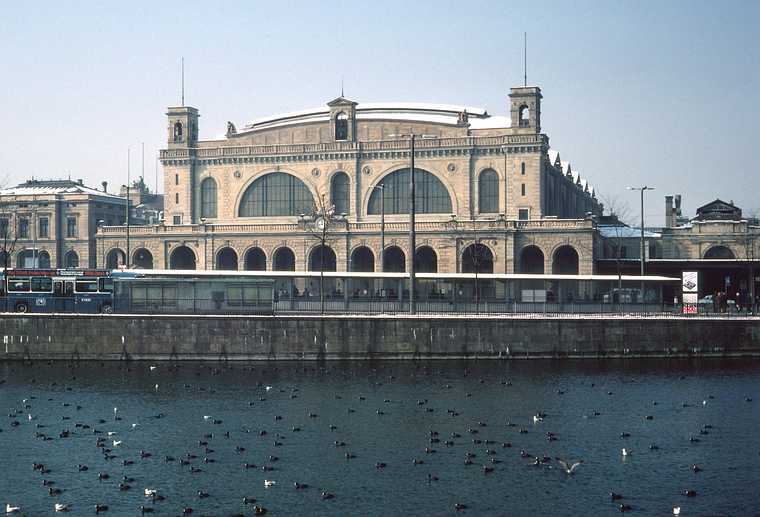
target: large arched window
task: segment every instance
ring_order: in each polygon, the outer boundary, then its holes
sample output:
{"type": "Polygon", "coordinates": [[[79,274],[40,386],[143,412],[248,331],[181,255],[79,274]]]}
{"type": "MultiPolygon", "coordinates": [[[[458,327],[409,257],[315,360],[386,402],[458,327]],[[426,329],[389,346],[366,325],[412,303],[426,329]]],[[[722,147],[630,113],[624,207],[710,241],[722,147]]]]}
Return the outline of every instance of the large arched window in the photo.
{"type": "Polygon", "coordinates": [[[183,140],[183,128],[182,123],[178,121],[174,124],[173,129],[173,138],[174,142],[182,142],[183,140]]]}
{"type": "Polygon", "coordinates": [[[216,181],[212,178],[205,178],[201,184],[201,218],[217,218],[217,186],[216,181]]]}
{"type": "Polygon", "coordinates": [[[495,171],[489,169],[482,172],[479,177],[478,185],[479,213],[497,213],[499,202],[499,182],[498,177],[495,171]]]}
{"type": "MultiPolygon", "coordinates": [[[[384,200],[384,209],[386,214],[405,214],[409,212],[409,168],[396,171],[389,174],[381,180],[382,189],[377,188],[371,193],[368,209],[370,215],[381,214],[381,201],[384,200]]],[[[441,181],[428,171],[415,168],[415,203],[416,213],[451,213],[451,199],[447,190],[441,181]]]]}
{"type": "Polygon", "coordinates": [[[315,206],[311,193],[303,182],[294,176],[280,172],[274,172],[261,177],[254,181],[247,189],[243,195],[239,210],[239,217],[293,216],[310,211],[315,206]]]}
{"type": "Polygon", "coordinates": [[[349,200],[350,200],[349,189],[349,179],[347,174],[343,172],[338,172],[333,177],[331,181],[331,199],[336,214],[346,214],[350,213],[349,200]]]}

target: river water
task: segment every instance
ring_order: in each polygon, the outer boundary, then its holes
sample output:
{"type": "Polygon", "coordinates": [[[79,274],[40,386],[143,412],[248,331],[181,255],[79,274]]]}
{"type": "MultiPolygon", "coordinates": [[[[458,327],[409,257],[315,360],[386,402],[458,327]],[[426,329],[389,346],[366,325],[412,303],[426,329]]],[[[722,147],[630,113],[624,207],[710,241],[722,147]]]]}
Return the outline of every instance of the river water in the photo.
{"type": "Polygon", "coordinates": [[[73,515],[93,515],[96,503],[110,507],[103,515],[140,515],[142,505],[160,515],[181,515],[186,507],[196,515],[253,515],[253,504],[244,504],[244,497],[253,498],[272,515],[568,515],[581,516],[618,514],[620,504],[629,505],[634,515],[671,515],[678,506],[682,516],[760,515],[760,362],[744,360],[566,360],[562,361],[315,363],[183,363],[177,370],[164,363],[0,364],[0,503],[20,506],[25,516],[52,515],[54,503],[68,504],[73,515]],[[561,468],[556,458],[584,462],[569,476],[561,468]],[[144,489],[155,489],[165,500],[145,498],[144,489]],[[35,470],[32,463],[42,463],[49,472],[35,470]],[[535,456],[551,458],[535,467],[535,456]],[[610,492],[623,496],[613,503],[610,492]],[[63,492],[50,496],[49,487],[63,492]]]}

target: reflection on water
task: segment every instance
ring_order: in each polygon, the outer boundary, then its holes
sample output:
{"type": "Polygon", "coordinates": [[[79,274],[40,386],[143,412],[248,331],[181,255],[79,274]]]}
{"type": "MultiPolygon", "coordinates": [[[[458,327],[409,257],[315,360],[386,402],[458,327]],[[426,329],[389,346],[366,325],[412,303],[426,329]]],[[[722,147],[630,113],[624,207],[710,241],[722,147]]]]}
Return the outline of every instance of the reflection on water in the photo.
{"type": "Polygon", "coordinates": [[[465,515],[599,515],[617,512],[619,503],[630,505],[637,515],[670,515],[674,506],[681,506],[681,515],[738,515],[741,507],[758,508],[760,399],[760,362],[720,360],[684,361],[603,361],[446,362],[316,363],[183,364],[174,371],[168,365],[83,363],[78,366],[10,363],[0,365],[0,400],[7,415],[0,419],[0,449],[4,463],[0,473],[0,504],[20,505],[26,515],[48,515],[56,502],[69,504],[73,514],[93,514],[96,503],[110,506],[106,515],[136,515],[142,504],[163,515],[179,515],[187,506],[199,515],[253,514],[244,497],[254,498],[273,515],[454,515],[456,502],[466,505],[465,515]],[[570,477],[561,471],[555,457],[585,461],[570,477]],[[167,499],[158,502],[144,496],[144,488],[154,488],[167,499]],[[52,481],[63,493],[51,496],[42,479],[52,481]],[[33,463],[43,463],[48,473],[33,470],[33,463]],[[612,491],[623,495],[622,501],[610,501],[612,491]],[[551,459],[534,467],[535,456],[551,459]],[[695,490],[696,497],[685,497],[684,490],[695,490]],[[335,495],[323,500],[321,492],[335,495]]]}

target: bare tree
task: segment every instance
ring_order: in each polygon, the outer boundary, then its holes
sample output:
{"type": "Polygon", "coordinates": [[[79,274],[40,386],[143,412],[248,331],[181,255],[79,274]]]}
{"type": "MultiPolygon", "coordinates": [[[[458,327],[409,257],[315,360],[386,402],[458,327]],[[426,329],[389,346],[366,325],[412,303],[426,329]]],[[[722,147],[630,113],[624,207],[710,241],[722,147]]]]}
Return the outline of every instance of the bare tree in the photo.
{"type": "Polygon", "coordinates": [[[324,278],[325,250],[328,242],[334,236],[330,233],[335,230],[337,224],[346,222],[345,214],[336,214],[334,205],[327,203],[325,194],[318,194],[313,205],[309,211],[300,215],[299,220],[299,225],[307,232],[320,242],[320,311],[323,315],[325,309],[324,288],[324,278]]]}
{"type": "Polygon", "coordinates": [[[618,292],[620,293],[622,289],[622,273],[621,262],[627,231],[632,215],[630,206],[617,195],[603,197],[603,202],[608,212],[607,216],[611,219],[610,224],[606,225],[610,232],[605,232],[610,236],[604,238],[603,245],[609,247],[616,264],[616,271],[618,278],[618,292]]]}

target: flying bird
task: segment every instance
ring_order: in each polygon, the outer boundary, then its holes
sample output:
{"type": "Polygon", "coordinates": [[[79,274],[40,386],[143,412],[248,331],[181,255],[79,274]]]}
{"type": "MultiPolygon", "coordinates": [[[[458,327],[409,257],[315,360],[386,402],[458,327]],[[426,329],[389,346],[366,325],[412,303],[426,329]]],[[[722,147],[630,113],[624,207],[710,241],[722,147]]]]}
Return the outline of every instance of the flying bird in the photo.
{"type": "Polygon", "coordinates": [[[572,475],[577,467],[583,463],[583,459],[573,463],[569,463],[557,457],[555,458],[564,470],[568,475],[572,475]]]}

